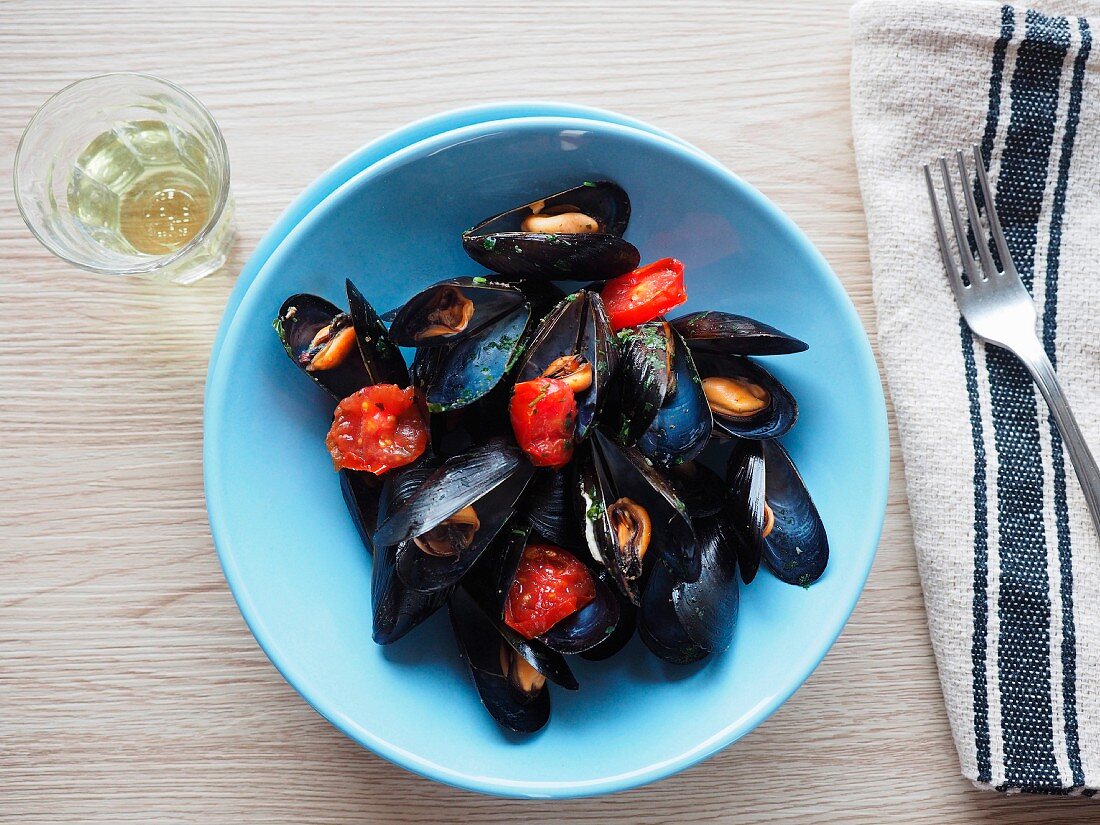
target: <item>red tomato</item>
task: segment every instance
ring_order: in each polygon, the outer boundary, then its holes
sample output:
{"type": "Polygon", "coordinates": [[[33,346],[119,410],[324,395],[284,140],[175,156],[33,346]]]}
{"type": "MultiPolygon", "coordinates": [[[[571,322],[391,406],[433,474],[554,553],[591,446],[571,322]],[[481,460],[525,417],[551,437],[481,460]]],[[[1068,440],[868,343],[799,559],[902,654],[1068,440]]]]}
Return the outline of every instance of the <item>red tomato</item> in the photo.
{"type": "Polygon", "coordinates": [[[583,608],[595,598],[595,587],[591,573],[577,558],[565,550],[551,545],[531,544],[525,548],[514,580],[507,596],[504,613],[505,623],[519,634],[529,639],[543,634],[561,620],[583,608]]]}
{"type": "Polygon", "coordinates": [[[676,259],[664,258],[606,282],[600,292],[613,330],[640,325],[666,313],[687,300],[684,284],[684,265],[676,259]]]}
{"type": "Polygon", "coordinates": [[[527,453],[533,465],[559,468],[563,467],[572,459],[577,409],[574,393],[564,380],[540,377],[529,381],[517,383],[514,388],[509,407],[511,423],[518,444],[527,453]]]}
{"type": "Polygon", "coordinates": [[[336,409],[333,423],[325,440],[336,469],[348,469],[379,474],[414,461],[424,452],[428,441],[428,428],[419,408],[414,388],[403,389],[393,384],[379,384],[363,388],[340,402],[336,409]]]}

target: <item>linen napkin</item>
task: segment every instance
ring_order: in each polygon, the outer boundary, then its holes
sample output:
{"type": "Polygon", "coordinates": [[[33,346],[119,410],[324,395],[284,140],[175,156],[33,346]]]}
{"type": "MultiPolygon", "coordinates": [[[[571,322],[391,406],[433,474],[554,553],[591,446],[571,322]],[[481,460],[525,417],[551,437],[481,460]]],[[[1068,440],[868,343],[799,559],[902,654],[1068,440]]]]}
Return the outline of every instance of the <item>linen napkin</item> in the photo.
{"type": "Polygon", "coordinates": [[[924,2],[879,0],[857,4],[852,11],[852,116],[857,162],[868,226],[881,356],[897,416],[928,622],[962,772],[977,785],[1004,791],[1093,794],[1100,786],[1100,548],[1072,467],[1039,393],[1013,355],[975,340],[960,317],[945,278],[920,165],[961,148],[979,143],[996,192],[996,202],[1014,260],[1037,305],[1039,333],[1089,442],[1100,455],[1100,103],[1099,52],[1088,16],[1100,25],[1096,4],[1038,4],[1029,8],[985,2],[924,2]]]}

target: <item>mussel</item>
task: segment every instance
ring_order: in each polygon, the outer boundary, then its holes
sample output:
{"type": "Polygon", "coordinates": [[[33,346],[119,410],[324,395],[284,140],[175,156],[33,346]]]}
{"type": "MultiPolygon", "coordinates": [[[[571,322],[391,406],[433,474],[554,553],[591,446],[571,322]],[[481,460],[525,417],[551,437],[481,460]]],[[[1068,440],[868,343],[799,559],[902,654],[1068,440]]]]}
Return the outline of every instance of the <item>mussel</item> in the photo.
{"type": "Polygon", "coordinates": [[[704,311],[687,314],[671,321],[672,325],[694,352],[724,355],[773,355],[803,352],[809,347],[806,343],[775,328],[748,317],[717,311],[704,311]]]}
{"type": "Polygon", "coordinates": [[[766,370],[745,357],[698,354],[694,360],[702,379],[702,389],[712,410],[714,431],[724,436],[757,439],[778,438],[789,431],[797,419],[798,409],[795,399],[785,387],[766,370]]]}
{"type": "Polygon", "coordinates": [[[727,521],[739,546],[738,555],[744,581],[750,581],[761,558],[777,578],[787,583],[809,586],[822,575],[827,566],[829,554],[828,540],[822,520],[798,471],[786,450],[776,440],[761,441],[735,441],[727,467],[728,496],[727,521]]]}
{"type": "Polygon", "coordinates": [[[413,296],[395,312],[389,331],[391,339],[400,346],[423,347],[451,346],[473,335],[515,312],[528,303],[524,292],[512,285],[492,283],[483,278],[464,277],[447,280],[432,285],[413,296]]]}
{"type": "Polygon", "coordinates": [[[645,433],[668,397],[675,392],[676,373],[673,367],[675,344],[671,327],[662,319],[619,331],[617,335],[620,348],[619,368],[613,405],[606,416],[623,444],[633,445],[645,433]]]}
{"type": "Polygon", "coordinates": [[[736,557],[716,515],[693,521],[701,553],[701,574],[695,582],[683,582],[663,563],[655,565],[646,583],[638,618],[638,633],[644,644],[658,657],[673,664],[689,664],[728,647],[734,635],[739,604],[736,557]]]}
{"type": "Polygon", "coordinates": [[[410,588],[424,592],[435,592],[456,583],[473,564],[512,515],[517,503],[533,473],[533,469],[520,450],[501,439],[495,439],[446,461],[414,490],[402,506],[392,511],[376,530],[373,540],[376,546],[400,545],[397,552],[397,573],[410,588]]]}
{"type": "Polygon", "coordinates": [[[307,294],[298,294],[290,297],[283,303],[273,325],[289,357],[300,369],[337,399],[342,399],[373,382],[360,354],[351,317],[323,298],[307,294]]]}
{"type": "Polygon", "coordinates": [[[509,278],[544,278],[554,280],[605,280],[637,268],[641,256],[638,250],[622,238],[629,221],[630,205],[626,191],[610,181],[589,182],[490,217],[464,233],[462,239],[464,250],[478,263],[509,278]]]}
{"type": "Polygon", "coordinates": [[[393,508],[399,507],[430,471],[430,463],[423,461],[418,464],[392,471],[383,480],[373,474],[344,470],[340,474],[343,494],[356,526],[368,550],[372,551],[371,599],[374,642],[385,645],[395,642],[430,616],[445,603],[450,591],[445,589],[432,593],[422,593],[410,589],[397,577],[395,568],[397,545],[372,547],[371,532],[380,516],[383,520],[393,508]]]}
{"type": "Polygon", "coordinates": [[[652,461],[667,468],[694,459],[708,443],[712,432],[713,422],[710,401],[688,348],[676,332],[671,331],[671,340],[673,347],[670,378],[667,384],[670,389],[654,417],[639,439],[637,444],[642,454],[652,461]]]}
{"type": "Polygon", "coordinates": [[[567,297],[556,306],[537,328],[516,371],[516,382],[522,382],[544,377],[563,380],[572,390],[577,404],[576,441],[583,440],[596,419],[617,365],[618,349],[599,295],[584,289],[567,297]]]}
{"type": "Polygon", "coordinates": [[[596,430],[589,449],[581,453],[577,473],[578,504],[584,523],[586,544],[593,559],[609,572],[624,596],[637,605],[640,598],[640,581],[646,568],[652,565],[646,561],[651,549],[684,580],[691,581],[699,577],[700,560],[694,535],[684,505],[670,485],[632,448],[620,446],[596,430]]]}
{"type": "MultiPolygon", "coordinates": [[[[455,279],[422,292],[414,301],[429,293],[438,295],[440,290],[461,290],[477,308],[468,324],[453,333],[440,332],[445,326],[422,311],[405,313],[412,301],[399,310],[390,330],[399,329],[397,341],[413,341],[418,348],[412,366],[413,380],[424,394],[429,410],[433,413],[448,412],[466,407],[488,396],[512,369],[522,349],[532,310],[523,293],[510,286],[468,284],[472,279],[455,279]]],[[[453,318],[446,323],[462,324],[453,318]]]]}
{"type": "Polygon", "coordinates": [[[345,282],[351,313],[346,313],[327,300],[311,294],[296,294],[285,300],[272,324],[290,359],[318,384],[339,400],[350,395],[366,386],[378,383],[392,383],[403,387],[408,386],[408,373],[403,359],[374,310],[349,280],[345,282]]]}
{"type": "Polygon", "coordinates": [[[448,601],[450,617],[460,654],[468,666],[482,702],[494,719],[505,728],[522,733],[534,732],[546,724],[550,713],[549,691],[546,684],[547,679],[574,691],[578,685],[563,657],[537,642],[523,639],[490,617],[463,587],[454,590],[448,601]]]}

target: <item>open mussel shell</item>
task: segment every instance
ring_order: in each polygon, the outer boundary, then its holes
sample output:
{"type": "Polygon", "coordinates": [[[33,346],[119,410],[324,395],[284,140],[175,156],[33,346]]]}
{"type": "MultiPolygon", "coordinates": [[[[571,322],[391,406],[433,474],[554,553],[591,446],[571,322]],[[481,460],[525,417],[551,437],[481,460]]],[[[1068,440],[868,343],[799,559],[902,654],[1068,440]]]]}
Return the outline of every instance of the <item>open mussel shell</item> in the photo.
{"type": "MultiPolygon", "coordinates": [[[[422,390],[430,412],[437,413],[461,409],[487,397],[511,371],[522,348],[526,328],[530,318],[529,304],[524,303],[475,334],[446,347],[426,347],[418,349],[412,365],[412,372],[415,383],[422,390]]],[[[505,400],[502,410],[508,405],[505,400]]]]}
{"type": "Polygon", "coordinates": [[[372,384],[394,384],[402,388],[409,387],[409,374],[405,360],[374,309],[349,278],[345,283],[349,307],[349,312],[355,332],[359,350],[372,384]]]}
{"type": "Polygon", "coordinates": [[[638,618],[638,632],[644,644],[661,659],[674,664],[688,664],[728,648],[733,638],[739,606],[739,594],[735,556],[724,534],[718,516],[695,520],[694,524],[701,551],[701,574],[695,582],[683,582],[664,564],[655,565],[647,580],[638,618]]]}
{"type": "Polygon", "coordinates": [[[562,378],[573,388],[578,411],[574,438],[579,441],[586,437],[599,412],[617,366],[618,350],[602,301],[598,294],[582,290],[565,298],[544,319],[536,330],[516,371],[516,382],[525,382],[539,377],[562,378]]]}
{"type": "Polygon", "coordinates": [[[633,445],[647,430],[670,394],[675,391],[675,374],[673,367],[675,344],[671,327],[662,319],[622,330],[618,334],[620,352],[618,373],[612,400],[605,418],[613,427],[622,443],[633,445]]]}
{"type": "Polygon", "coordinates": [[[678,334],[672,331],[673,346],[671,390],[637,443],[639,450],[650,460],[666,468],[694,459],[709,442],[713,426],[712,413],[697,370],[688,348],[678,334]]]}
{"type": "Polygon", "coordinates": [[[818,511],[798,471],[786,450],[778,442],[768,441],[763,443],[763,453],[765,472],[765,497],[774,517],[774,527],[764,539],[763,558],[769,569],[782,581],[807,587],[821,577],[827,566],[829,555],[828,537],[818,511]]]}
{"type": "Polygon", "coordinates": [[[356,344],[352,318],[330,302],[318,296],[303,293],[290,296],[281,306],[273,326],[290,359],[312,379],[337,399],[342,399],[374,382],[356,344]]]}
{"type": "Polygon", "coordinates": [[[768,325],[747,317],[718,311],[704,311],[687,314],[671,321],[672,325],[694,352],[724,355],[772,355],[796,353],[808,350],[808,344],[768,325]]]}
{"type": "Polygon", "coordinates": [[[747,583],[751,582],[762,560],[781,581],[806,586],[817,580],[826,568],[829,554],[828,540],[821,518],[801,477],[785,449],[776,441],[751,441],[734,439],[727,467],[727,503],[723,513],[723,526],[735,544],[742,578],[747,583]]]}
{"type": "Polygon", "coordinates": [[[610,181],[590,182],[496,215],[483,221],[463,234],[462,241],[467,254],[481,265],[510,278],[544,278],[554,280],[604,280],[630,271],[638,266],[640,254],[636,248],[622,238],[629,220],[630,204],[626,191],[610,181]],[[560,222],[546,219],[562,215],[575,216],[583,220],[560,222]]]}
{"type": "MultiPolygon", "coordinates": [[[[396,641],[427,619],[445,602],[449,593],[448,589],[428,594],[411,590],[397,577],[395,568],[397,545],[381,546],[373,552],[371,583],[371,601],[374,642],[384,645],[396,641]]],[[[355,525],[368,549],[372,549],[370,534],[379,514],[383,517],[395,506],[399,506],[403,499],[431,469],[409,467],[393,471],[383,480],[373,474],[344,470],[340,474],[342,491],[355,525]]]]}
{"type": "Polygon", "coordinates": [[[374,536],[375,546],[400,544],[397,554],[397,574],[411,589],[432,593],[456,583],[474,563],[511,516],[533,472],[533,468],[518,448],[497,439],[448,460],[424,480],[402,505],[381,522],[374,536]]]}
{"type": "Polygon", "coordinates": [[[695,359],[712,412],[714,432],[726,436],[756,439],[777,438],[787,433],[797,420],[798,408],[795,399],[785,387],[766,370],[745,357],[699,354],[695,359]]]}
{"type": "Polygon", "coordinates": [[[544,681],[525,669],[519,674],[515,656],[519,657],[537,673],[537,668],[529,659],[516,651],[502,636],[497,625],[465,590],[459,587],[452,592],[448,601],[449,613],[460,655],[467,664],[482,703],[494,719],[507,729],[522,733],[534,732],[545,725],[550,715],[549,691],[544,681]]]}
{"type": "Polygon", "coordinates": [[[727,463],[726,481],[727,491],[723,515],[727,530],[736,545],[741,578],[747,585],[755,578],[764,552],[765,502],[765,464],[763,454],[764,442],[755,440],[733,439],[731,443],[732,447],[727,463]]]}
{"type": "Polygon", "coordinates": [[[585,540],[591,557],[607,571],[624,596],[637,605],[640,599],[640,582],[645,569],[653,565],[649,555],[659,556],[685,580],[694,580],[700,573],[700,558],[686,509],[669,483],[634,448],[623,448],[596,430],[588,450],[580,454],[577,472],[578,509],[584,522],[585,540]]]}
{"type": "Polygon", "coordinates": [[[455,344],[478,333],[527,304],[527,300],[522,291],[511,285],[491,283],[482,278],[465,277],[446,280],[433,285],[415,295],[396,311],[389,330],[391,339],[400,346],[421,347],[435,347],[455,344]]]}

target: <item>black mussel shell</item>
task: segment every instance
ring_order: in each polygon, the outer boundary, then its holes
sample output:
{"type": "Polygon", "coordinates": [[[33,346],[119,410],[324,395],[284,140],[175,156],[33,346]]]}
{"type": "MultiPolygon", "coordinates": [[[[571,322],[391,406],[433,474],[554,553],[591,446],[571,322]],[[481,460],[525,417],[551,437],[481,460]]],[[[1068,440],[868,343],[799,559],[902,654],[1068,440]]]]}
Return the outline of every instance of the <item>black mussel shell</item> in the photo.
{"type": "Polygon", "coordinates": [[[352,318],[327,300],[311,294],[297,294],[289,297],[281,306],[273,326],[291,360],[313,380],[337,399],[342,399],[369,385],[374,383],[357,347],[351,346],[332,366],[323,369],[311,368],[311,362],[323,348],[323,343],[313,343],[322,331],[329,327],[329,333],[324,336],[326,341],[333,340],[342,330],[353,327],[352,318]]]}
{"type": "Polygon", "coordinates": [[[590,385],[585,389],[575,393],[578,411],[575,433],[576,441],[583,440],[596,419],[617,366],[618,350],[602,302],[598,294],[582,290],[567,297],[556,306],[537,328],[517,369],[516,382],[524,382],[546,375],[558,359],[571,356],[578,356],[585,368],[591,372],[590,385]]]}
{"type": "Polygon", "coordinates": [[[571,550],[580,549],[583,544],[583,532],[575,510],[573,498],[573,470],[571,465],[561,470],[541,468],[537,470],[527,490],[521,509],[537,535],[548,542],[571,550]]]}
{"type": "Polygon", "coordinates": [[[390,337],[396,344],[418,348],[455,345],[494,324],[527,304],[524,294],[514,286],[490,282],[483,278],[464,277],[439,282],[416,294],[395,312],[390,328],[390,337]]]}
{"type": "Polygon", "coordinates": [[[765,523],[765,481],[764,442],[755,440],[731,439],[732,448],[727,462],[726,485],[728,490],[722,516],[726,529],[736,548],[741,578],[747,585],[755,578],[764,552],[764,539],[762,535],[765,523]]]}
{"type": "Polygon", "coordinates": [[[620,619],[619,600],[605,579],[603,571],[592,571],[596,597],[589,604],[558,622],[546,632],[537,638],[549,648],[563,654],[579,654],[597,647],[613,636],[620,619]]]}
{"type": "Polygon", "coordinates": [[[693,519],[715,515],[721,511],[725,505],[727,485],[718,474],[705,464],[698,461],[690,461],[670,468],[669,478],[683,503],[689,516],[693,519]]]}
{"type": "Polygon", "coordinates": [[[496,388],[513,367],[521,351],[525,332],[530,316],[530,307],[525,303],[475,334],[447,347],[418,348],[412,367],[414,381],[422,390],[430,412],[437,413],[460,409],[484,398],[496,388]]]}
{"type": "Polygon", "coordinates": [[[349,312],[355,331],[359,350],[372,384],[394,384],[403,388],[409,387],[409,375],[405,360],[374,309],[349,279],[345,283],[349,306],[349,312]]]}
{"type": "Polygon", "coordinates": [[[750,416],[736,418],[721,414],[711,402],[714,431],[725,436],[758,439],[768,439],[780,437],[789,431],[797,419],[798,409],[795,399],[785,387],[767,371],[749,359],[739,356],[723,356],[700,354],[694,359],[703,380],[704,391],[708,388],[711,379],[735,379],[748,382],[767,391],[768,402],[760,411],[750,416]]]}
{"type": "Polygon", "coordinates": [[[629,221],[630,207],[629,198],[621,187],[607,180],[585,184],[488,218],[463,234],[463,247],[472,259],[489,269],[511,278],[545,278],[553,280],[607,279],[628,272],[637,267],[641,257],[638,249],[621,238],[629,221]],[[598,231],[581,234],[522,231],[523,220],[535,214],[550,215],[565,211],[582,213],[596,220],[598,231]]]}
{"type": "Polygon", "coordinates": [[[504,672],[501,654],[513,650],[501,634],[496,623],[480,608],[474,598],[460,587],[452,591],[448,604],[451,621],[460,654],[467,664],[482,702],[492,717],[505,728],[522,733],[534,732],[545,725],[550,715],[549,690],[545,684],[531,694],[518,690],[504,672]]]}
{"type": "Polygon", "coordinates": [[[591,557],[602,564],[626,598],[637,604],[640,598],[640,581],[644,567],[653,566],[648,559],[651,554],[663,558],[684,580],[694,580],[700,573],[700,559],[686,508],[668,482],[634,449],[621,447],[597,431],[591,441],[591,449],[581,454],[577,471],[578,509],[584,521],[585,540],[591,557]],[[646,511],[652,527],[649,546],[640,564],[636,558],[623,558],[618,553],[608,509],[621,498],[628,498],[646,511]]]}
{"type": "Polygon", "coordinates": [[[782,581],[807,587],[821,577],[827,566],[829,555],[828,537],[818,511],[798,471],[787,452],[778,442],[769,441],[762,444],[765,470],[765,498],[774,515],[774,528],[764,540],[763,557],[769,569],[782,581]]]}
{"type": "Polygon", "coordinates": [[[808,344],[777,329],[748,317],[717,311],[692,312],[670,322],[694,352],[724,355],[772,355],[796,353],[808,350],[808,344]]]}
{"type": "Polygon", "coordinates": [[[666,468],[694,459],[708,443],[712,430],[712,414],[707,398],[703,391],[700,377],[688,348],[678,334],[672,331],[674,347],[672,365],[674,389],[667,397],[650,424],[638,441],[637,447],[650,460],[666,468]]]}
{"type": "Polygon", "coordinates": [[[533,468],[518,448],[498,439],[449,459],[420,485],[400,508],[395,509],[379,526],[374,537],[375,545],[401,544],[397,554],[397,573],[410,588],[426,592],[433,592],[454,584],[470,568],[511,516],[533,472],[533,468]],[[456,514],[472,505],[479,521],[470,544],[455,554],[435,555],[424,551],[413,539],[424,536],[456,514]]]}
{"type": "Polygon", "coordinates": [[[675,386],[675,374],[672,364],[675,354],[675,344],[671,327],[665,321],[657,320],[618,332],[620,352],[619,365],[614,402],[605,417],[622,443],[632,445],[646,432],[675,386]]]}
{"type": "MultiPolygon", "coordinates": [[[[374,642],[384,645],[396,641],[429,617],[446,601],[449,592],[447,588],[436,593],[426,594],[411,590],[396,576],[395,565],[397,546],[383,546],[373,553],[371,595],[374,642]]],[[[402,499],[401,479],[416,480],[418,470],[401,468],[386,475],[385,482],[374,474],[343,470],[340,475],[343,494],[356,526],[368,550],[372,549],[370,534],[379,513],[383,515],[402,499]]],[[[404,493],[408,494],[410,485],[406,482],[404,493]]],[[[421,477],[430,470],[426,468],[421,471],[421,477]]]]}
{"type": "Polygon", "coordinates": [[[637,624],[637,607],[617,590],[612,589],[619,603],[619,618],[613,632],[601,642],[595,646],[581,653],[581,657],[590,661],[601,661],[610,658],[622,650],[629,642],[635,632],[637,624]]]}
{"type": "Polygon", "coordinates": [[[695,520],[694,525],[701,549],[702,571],[697,581],[689,583],[681,582],[665,564],[655,565],[647,581],[638,620],[639,635],[648,648],[660,658],[674,664],[688,664],[728,648],[733,638],[739,606],[739,595],[735,557],[716,517],[695,520]]]}

